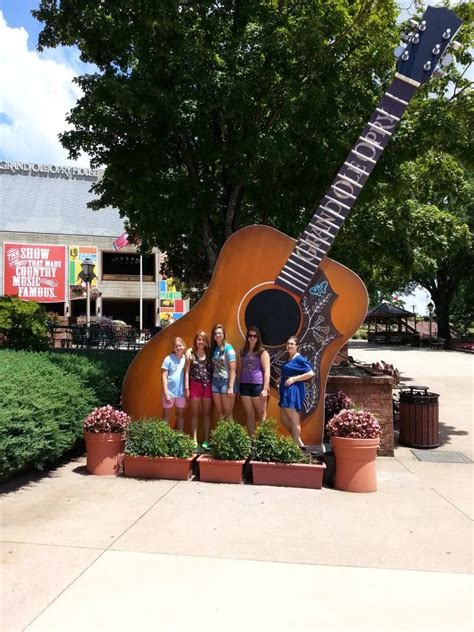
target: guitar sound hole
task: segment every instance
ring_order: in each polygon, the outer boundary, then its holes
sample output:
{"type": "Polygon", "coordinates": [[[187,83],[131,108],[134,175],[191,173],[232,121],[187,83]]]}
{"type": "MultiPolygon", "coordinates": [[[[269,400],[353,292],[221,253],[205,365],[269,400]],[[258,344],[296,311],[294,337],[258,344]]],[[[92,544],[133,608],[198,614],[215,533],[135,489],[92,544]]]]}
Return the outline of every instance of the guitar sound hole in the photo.
{"type": "Polygon", "coordinates": [[[261,332],[264,345],[270,347],[283,345],[287,341],[289,337],[296,334],[300,328],[301,320],[301,311],[299,306],[295,299],[287,293],[278,289],[267,289],[254,296],[248,303],[245,313],[245,321],[247,328],[254,326],[258,327],[261,332]]]}

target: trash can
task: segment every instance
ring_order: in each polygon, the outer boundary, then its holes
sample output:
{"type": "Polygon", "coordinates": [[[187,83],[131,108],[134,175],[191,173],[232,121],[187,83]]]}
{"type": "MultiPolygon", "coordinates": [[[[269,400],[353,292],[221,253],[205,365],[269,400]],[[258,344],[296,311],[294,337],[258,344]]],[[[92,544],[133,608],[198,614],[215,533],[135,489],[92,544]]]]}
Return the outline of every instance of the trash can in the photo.
{"type": "Polygon", "coordinates": [[[400,394],[399,439],[400,443],[409,447],[422,448],[434,448],[439,446],[439,395],[435,393],[429,392],[427,386],[422,386],[414,385],[401,390],[400,394]]]}

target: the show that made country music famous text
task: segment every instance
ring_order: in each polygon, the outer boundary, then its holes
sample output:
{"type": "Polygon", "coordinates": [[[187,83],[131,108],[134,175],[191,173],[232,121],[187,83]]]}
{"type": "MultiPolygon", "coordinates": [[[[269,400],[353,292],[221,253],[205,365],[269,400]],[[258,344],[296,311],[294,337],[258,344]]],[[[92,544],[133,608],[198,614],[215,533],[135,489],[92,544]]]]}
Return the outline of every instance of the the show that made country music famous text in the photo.
{"type": "MultiPolygon", "coordinates": [[[[181,336],[189,348],[197,331],[204,330],[209,334],[216,323],[224,324],[228,340],[237,351],[243,347],[247,328],[254,325],[261,330],[264,345],[271,357],[271,385],[267,416],[279,419],[277,383],[286,356],[285,343],[290,336],[297,335],[300,340],[300,353],[309,360],[316,377],[305,384],[301,438],[308,444],[322,443],[325,386],[330,367],[336,354],[364,320],[368,304],[367,291],[361,279],[350,270],[327,256],[336,236],[390,140],[417,89],[431,78],[462,22],[450,9],[429,7],[399,54],[395,76],[390,86],[378,104],[302,234],[295,240],[276,230],[263,225],[249,226],[233,234],[223,246],[207,291],[190,312],[155,336],[140,352],[131,365],[124,381],[123,408],[135,418],[162,415],[161,369],[163,358],[171,352],[173,337],[181,336]]],[[[243,421],[242,411],[237,402],[233,417],[243,421]]]]}

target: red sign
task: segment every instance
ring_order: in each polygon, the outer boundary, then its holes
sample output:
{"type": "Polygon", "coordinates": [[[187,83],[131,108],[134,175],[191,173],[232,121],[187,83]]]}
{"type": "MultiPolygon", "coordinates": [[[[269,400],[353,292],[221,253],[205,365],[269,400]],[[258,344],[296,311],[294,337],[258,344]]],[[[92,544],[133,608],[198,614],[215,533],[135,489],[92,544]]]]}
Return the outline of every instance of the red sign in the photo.
{"type": "Polygon", "coordinates": [[[66,282],[67,270],[66,247],[54,245],[22,244],[4,243],[4,295],[15,296],[22,299],[40,302],[64,302],[66,298],[66,282]]]}

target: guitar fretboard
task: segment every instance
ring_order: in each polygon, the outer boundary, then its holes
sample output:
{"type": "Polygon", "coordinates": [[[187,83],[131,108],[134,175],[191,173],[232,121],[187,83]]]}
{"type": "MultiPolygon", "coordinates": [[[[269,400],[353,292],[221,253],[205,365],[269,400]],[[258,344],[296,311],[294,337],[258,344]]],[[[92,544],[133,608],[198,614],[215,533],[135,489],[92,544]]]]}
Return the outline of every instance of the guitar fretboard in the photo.
{"type": "Polygon", "coordinates": [[[308,225],[299,238],[294,249],[275,281],[279,285],[300,296],[304,294],[320,263],[329,250],[338,232],[383,152],[418,86],[416,82],[408,80],[398,74],[382,98],[318,207],[308,225]]]}

